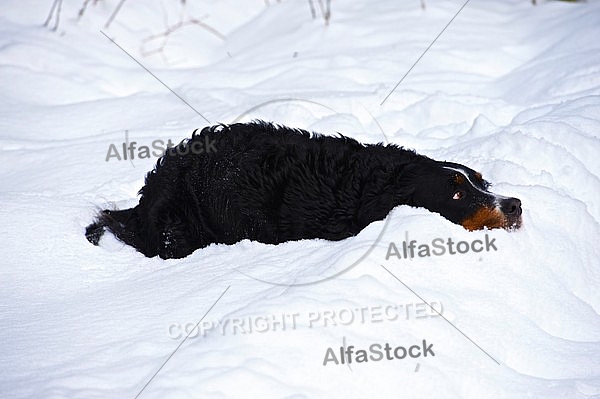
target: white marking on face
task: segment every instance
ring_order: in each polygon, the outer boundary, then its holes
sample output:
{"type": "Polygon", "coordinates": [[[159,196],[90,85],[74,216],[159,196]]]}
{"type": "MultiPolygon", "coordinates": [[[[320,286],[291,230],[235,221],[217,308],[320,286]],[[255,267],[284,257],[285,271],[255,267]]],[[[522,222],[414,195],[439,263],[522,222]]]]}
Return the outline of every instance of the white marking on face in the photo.
{"type": "Polygon", "coordinates": [[[508,197],[505,197],[497,194],[491,193],[480,188],[474,184],[472,180],[471,180],[467,171],[463,169],[459,168],[444,166],[445,169],[447,169],[460,173],[471,185],[474,189],[484,194],[493,196],[494,198],[494,204],[498,209],[500,206],[500,201],[504,199],[508,199],[508,197]]]}

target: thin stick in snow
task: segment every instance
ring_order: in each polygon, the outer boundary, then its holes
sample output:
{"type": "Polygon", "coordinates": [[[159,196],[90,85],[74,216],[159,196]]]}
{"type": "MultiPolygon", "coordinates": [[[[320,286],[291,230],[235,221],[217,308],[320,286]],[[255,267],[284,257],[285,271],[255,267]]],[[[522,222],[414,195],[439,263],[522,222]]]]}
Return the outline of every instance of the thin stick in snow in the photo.
{"type": "Polygon", "coordinates": [[[157,53],[162,53],[167,43],[168,37],[176,31],[188,25],[197,25],[209,32],[215,36],[222,40],[226,40],[226,36],[214,28],[202,21],[208,16],[205,16],[200,19],[191,18],[186,21],[181,20],[175,24],[167,27],[165,31],[148,37],[143,40],[141,51],[144,56],[148,56],[157,53]],[[146,44],[160,38],[164,39],[161,44],[157,49],[146,52],[144,48],[146,44]]]}
{"type": "Polygon", "coordinates": [[[120,10],[126,0],[121,0],[108,20],[105,25],[105,28],[108,28],[120,10]]]}
{"type": "Polygon", "coordinates": [[[311,12],[312,18],[315,19],[316,19],[316,10],[314,5],[313,0],[308,0],[309,5],[311,12]]]}
{"type": "Polygon", "coordinates": [[[58,27],[60,19],[60,15],[62,6],[62,0],[54,0],[47,18],[43,26],[48,27],[49,24],[51,20],[54,15],[55,9],[56,11],[55,24],[53,28],[50,30],[55,31],[56,31],[58,27]]]}

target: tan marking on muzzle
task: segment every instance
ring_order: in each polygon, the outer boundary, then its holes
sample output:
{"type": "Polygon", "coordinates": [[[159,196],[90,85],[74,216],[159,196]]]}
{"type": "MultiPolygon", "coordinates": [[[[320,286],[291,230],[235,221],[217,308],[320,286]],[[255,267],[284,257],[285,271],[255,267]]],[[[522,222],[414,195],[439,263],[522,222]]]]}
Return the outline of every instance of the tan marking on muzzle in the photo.
{"type": "Polygon", "coordinates": [[[507,218],[498,208],[492,207],[481,207],[471,216],[463,220],[461,224],[464,228],[471,231],[476,230],[480,230],[486,227],[490,229],[499,228],[503,228],[507,229],[511,227],[507,218]]]}

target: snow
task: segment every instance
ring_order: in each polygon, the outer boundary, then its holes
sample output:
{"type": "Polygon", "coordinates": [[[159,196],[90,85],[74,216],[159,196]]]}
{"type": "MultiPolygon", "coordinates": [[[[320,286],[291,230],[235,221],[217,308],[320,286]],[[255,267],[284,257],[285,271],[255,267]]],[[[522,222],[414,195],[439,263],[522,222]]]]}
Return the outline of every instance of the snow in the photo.
{"type": "Polygon", "coordinates": [[[333,2],[330,26],[311,18],[307,1],[264,2],[239,0],[190,2],[126,2],[110,28],[103,27],[118,1],[92,2],[81,20],[75,19],[82,2],[64,3],[57,33],[41,26],[51,4],[6,0],[0,6],[0,199],[1,266],[0,271],[0,396],[4,398],[235,398],[411,397],[478,398],[600,398],[600,159],[600,2],[545,2],[533,7],[529,1],[470,2],[382,106],[383,100],[464,3],[430,0],[423,11],[418,0],[333,2]],[[428,211],[399,206],[383,221],[373,223],[356,237],[338,242],[308,240],[275,246],[245,241],[232,246],[214,245],[179,260],[148,259],[108,235],[94,248],[82,234],[98,209],[131,207],[137,203],[137,192],[157,158],[105,161],[109,145],[127,142],[179,141],[207,123],[100,32],[101,29],[212,123],[259,118],[329,134],[342,133],[366,142],[394,142],[437,159],[459,162],[482,172],[495,192],[523,200],[524,224],[520,231],[469,232],[428,211]],[[408,346],[431,342],[436,356],[323,366],[327,349],[353,345],[356,351],[374,345],[408,346]],[[406,236],[422,245],[438,238],[470,242],[485,238],[494,238],[498,250],[410,259],[386,258],[391,241],[400,248],[406,236]],[[225,41],[198,26],[186,26],[170,36],[162,53],[143,56],[142,40],[177,22],[180,16],[201,18],[226,37],[225,41]],[[240,332],[242,319],[266,322],[269,331],[240,332]],[[194,325],[211,309],[198,330],[184,342],[177,326],[194,325]],[[390,321],[381,309],[406,309],[413,309],[390,321]],[[422,303],[442,303],[442,319],[422,303]]]}

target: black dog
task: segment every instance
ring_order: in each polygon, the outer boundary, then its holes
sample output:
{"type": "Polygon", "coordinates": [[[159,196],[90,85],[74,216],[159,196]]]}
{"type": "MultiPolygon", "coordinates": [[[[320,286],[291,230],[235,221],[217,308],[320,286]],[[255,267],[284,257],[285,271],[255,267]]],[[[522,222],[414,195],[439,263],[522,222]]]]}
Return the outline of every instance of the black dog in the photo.
{"type": "Polygon", "coordinates": [[[244,239],[274,244],[292,240],[319,238],[330,240],[340,240],[355,235],[372,222],[384,219],[396,205],[423,207],[471,230],[487,228],[519,228],[521,223],[521,203],[518,199],[498,196],[487,191],[489,185],[478,172],[455,163],[439,162],[394,145],[371,144],[365,145],[345,136],[331,137],[256,121],[251,123],[208,127],[167,151],[147,176],[138,205],[132,209],[102,212],[96,222],[86,228],[86,238],[96,246],[106,227],[121,241],[134,247],[148,257],[181,258],[212,243],[232,244],[244,239]],[[207,142],[215,151],[203,151],[207,142]]]}

